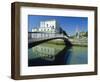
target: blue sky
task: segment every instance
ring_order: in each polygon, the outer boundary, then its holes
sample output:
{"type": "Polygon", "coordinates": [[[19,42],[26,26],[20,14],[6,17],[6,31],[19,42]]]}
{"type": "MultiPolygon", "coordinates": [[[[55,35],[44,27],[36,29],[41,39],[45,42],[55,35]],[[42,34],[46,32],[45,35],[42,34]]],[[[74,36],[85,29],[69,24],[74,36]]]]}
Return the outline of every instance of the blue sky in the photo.
{"type": "Polygon", "coordinates": [[[61,28],[66,31],[68,35],[74,35],[76,31],[77,28],[79,31],[86,31],[84,32],[88,31],[88,18],[86,17],[73,17],[67,16],[69,17],[65,16],[47,16],[43,15],[45,16],[41,15],[28,15],[28,31],[31,32],[32,28],[36,27],[34,28],[39,27],[40,23],[40,21],[49,20],[53,19],[57,20],[57,21],[60,25],[61,28]]]}

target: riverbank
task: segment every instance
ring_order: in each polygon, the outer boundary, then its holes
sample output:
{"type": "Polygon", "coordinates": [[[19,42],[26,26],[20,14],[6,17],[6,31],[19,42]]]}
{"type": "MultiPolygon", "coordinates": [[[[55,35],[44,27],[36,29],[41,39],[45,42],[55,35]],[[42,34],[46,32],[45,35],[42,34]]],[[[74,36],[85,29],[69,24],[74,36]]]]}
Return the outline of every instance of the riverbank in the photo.
{"type": "Polygon", "coordinates": [[[85,47],[89,46],[86,44],[80,44],[76,43],[78,44],[71,44],[74,46],[85,47]]]}
{"type": "MultiPolygon", "coordinates": [[[[60,39],[55,39],[57,40],[53,40],[47,41],[47,43],[52,44],[61,45],[65,45],[65,44],[64,40],[60,39]]],[[[87,47],[87,45],[88,47],[87,42],[83,42],[75,41],[70,40],[73,46],[81,46],[79,47],[83,46],[81,47],[87,47]]]]}

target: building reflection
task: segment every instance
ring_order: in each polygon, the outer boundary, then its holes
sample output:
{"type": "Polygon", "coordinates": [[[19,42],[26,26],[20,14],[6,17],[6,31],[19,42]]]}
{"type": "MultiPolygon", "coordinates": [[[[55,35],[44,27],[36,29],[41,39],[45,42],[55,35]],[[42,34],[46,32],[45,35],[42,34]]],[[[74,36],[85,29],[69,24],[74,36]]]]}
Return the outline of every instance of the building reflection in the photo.
{"type": "Polygon", "coordinates": [[[66,47],[63,45],[64,46],[59,45],[49,44],[41,44],[39,45],[34,47],[30,49],[29,50],[28,54],[29,52],[29,59],[35,59],[39,58],[50,61],[54,61],[55,60],[55,56],[66,47]]]}

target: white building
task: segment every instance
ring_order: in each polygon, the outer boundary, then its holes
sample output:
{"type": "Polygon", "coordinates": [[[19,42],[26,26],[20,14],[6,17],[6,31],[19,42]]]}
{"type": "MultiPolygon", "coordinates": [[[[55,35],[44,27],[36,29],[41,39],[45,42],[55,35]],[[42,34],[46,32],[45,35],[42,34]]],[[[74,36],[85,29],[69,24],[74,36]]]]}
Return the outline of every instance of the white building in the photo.
{"type": "Polygon", "coordinates": [[[29,38],[40,38],[53,37],[54,35],[54,38],[57,34],[61,34],[62,32],[62,30],[60,26],[57,21],[53,19],[53,20],[40,21],[40,23],[39,27],[35,28],[32,29],[32,33],[30,34],[28,35],[30,35],[29,38]]]}
{"type": "Polygon", "coordinates": [[[34,28],[33,27],[32,32],[37,32],[50,33],[59,33],[60,31],[60,27],[57,22],[56,20],[48,20],[44,21],[40,21],[40,26],[38,28],[34,28]]]}

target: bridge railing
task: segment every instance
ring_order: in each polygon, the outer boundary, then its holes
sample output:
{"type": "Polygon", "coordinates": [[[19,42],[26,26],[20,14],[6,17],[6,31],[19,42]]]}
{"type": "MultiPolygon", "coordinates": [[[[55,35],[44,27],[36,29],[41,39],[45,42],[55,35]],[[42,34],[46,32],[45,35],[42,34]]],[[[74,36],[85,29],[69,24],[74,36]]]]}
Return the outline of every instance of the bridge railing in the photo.
{"type": "Polygon", "coordinates": [[[58,33],[28,33],[28,35],[29,41],[33,41],[31,42],[36,41],[37,41],[49,39],[54,38],[64,37],[67,38],[65,35],[58,33]]]}
{"type": "Polygon", "coordinates": [[[64,35],[63,34],[55,33],[29,33],[28,36],[30,38],[45,38],[48,37],[46,38],[53,37],[64,37],[64,35]]]}

